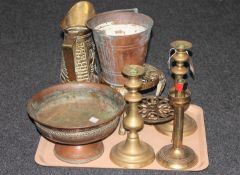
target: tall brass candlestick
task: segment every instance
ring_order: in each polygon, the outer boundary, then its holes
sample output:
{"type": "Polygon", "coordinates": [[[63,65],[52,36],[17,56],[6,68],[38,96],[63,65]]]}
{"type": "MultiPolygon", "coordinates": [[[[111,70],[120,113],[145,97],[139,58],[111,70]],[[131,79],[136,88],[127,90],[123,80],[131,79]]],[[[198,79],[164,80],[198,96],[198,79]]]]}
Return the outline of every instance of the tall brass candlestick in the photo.
{"type": "Polygon", "coordinates": [[[125,84],[125,86],[128,90],[128,92],[125,96],[125,99],[128,103],[128,107],[127,116],[123,120],[123,126],[128,132],[126,141],[122,141],[113,147],[110,154],[110,158],[113,162],[119,166],[126,168],[138,168],[146,166],[153,162],[155,155],[153,150],[150,145],[144,142],[139,140],[138,132],[143,128],[144,124],[142,117],[139,116],[138,111],[138,102],[142,100],[142,95],[137,91],[141,89],[142,81],[138,78],[144,74],[144,67],[137,65],[126,65],[123,70],[123,74],[128,77],[128,79],[125,84]]]}
{"type": "MultiPolygon", "coordinates": [[[[177,66],[172,68],[173,73],[177,72],[176,73],[178,74],[175,74],[175,80],[180,79],[181,79],[184,74],[188,72],[188,70],[181,65],[185,62],[185,61],[189,59],[189,54],[185,51],[188,50],[192,47],[192,44],[188,42],[182,41],[175,41],[170,44],[172,48],[176,48],[176,52],[173,56],[174,61],[178,60],[178,65],[179,63],[181,68],[180,68],[177,66]],[[184,45],[184,47],[183,48],[179,48],[183,43],[184,45]]],[[[184,119],[183,136],[188,136],[194,133],[197,129],[197,125],[194,119],[189,116],[190,115],[184,114],[184,119]]],[[[173,131],[173,121],[169,121],[171,122],[162,123],[164,124],[155,125],[155,128],[161,133],[165,135],[171,136],[173,131]]]]}
{"type": "Polygon", "coordinates": [[[188,55],[185,50],[191,48],[192,44],[186,41],[176,41],[170,44],[177,48],[177,52],[174,57],[175,63],[176,61],[176,66],[172,67],[171,71],[175,76],[175,88],[170,89],[168,96],[171,104],[174,108],[174,114],[173,129],[172,138],[173,144],[167,145],[165,146],[157,153],[156,158],[159,164],[166,168],[179,170],[188,169],[194,166],[198,161],[197,155],[195,153],[191,148],[182,144],[183,138],[184,116],[184,112],[188,107],[190,103],[190,99],[191,93],[189,89],[185,89],[184,86],[185,84],[184,75],[188,73],[188,69],[184,65],[185,62],[188,61],[188,55]]]}

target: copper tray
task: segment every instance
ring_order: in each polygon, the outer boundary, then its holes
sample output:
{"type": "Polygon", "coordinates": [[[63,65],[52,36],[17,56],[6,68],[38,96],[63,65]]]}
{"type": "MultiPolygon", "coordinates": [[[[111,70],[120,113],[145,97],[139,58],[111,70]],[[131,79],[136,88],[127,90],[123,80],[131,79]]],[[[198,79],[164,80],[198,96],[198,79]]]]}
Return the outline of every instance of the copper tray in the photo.
{"type": "MultiPolygon", "coordinates": [[[[109,158],[109,154],[112,146],[120,141],[125,139],[125,136],[120,136],[116,130],[110,137],[104,140],[105,150],[103,155],[98,159],[94,161],[84,164],[71,164],[63,162],[59,160],[54,156],[53,152],[54,144],[41,137],[40,140],[35,157],[36,163],[43,166],[68,167],[76,167],[99,168],[120,168],[111,162],[109,158]]],[[[193,135],[184,137],[183,143],[193,148],[197,155],[198,155],[199,161],[193,168],[185,171],[199,171],[207,168],[209,164],[207,146],[205,130],[203,111],[202,108],[196,105],[190,105],[190,106],[186,113],[192,116],[196,120],[198,127],[197,131],[193,135]]],[[[145,125],[143,130],[140,133],[140,137],[149,144],[153,147],[155,152],[159,151],[164,145],[171,143],[171,137],[166,136],[161,134],[155,130],[153,126],[145,125]],[[151,133],[151,137],[149,137],[149,133],[151,133]]],[[[152,164],[142,169],[164,170],[168,170],[160,166],[155,160],[152,164]]]]}

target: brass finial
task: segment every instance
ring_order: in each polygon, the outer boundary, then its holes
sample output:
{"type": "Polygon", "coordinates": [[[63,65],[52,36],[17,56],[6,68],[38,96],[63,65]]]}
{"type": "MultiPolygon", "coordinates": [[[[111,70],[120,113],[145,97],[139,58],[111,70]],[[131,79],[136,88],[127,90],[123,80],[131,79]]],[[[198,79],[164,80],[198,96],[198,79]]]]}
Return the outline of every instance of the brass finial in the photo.
{"type": "Polygon", "coordinates": [[[191,43],[187,41],[181,40],[177,40],[170,43],[170,45],[171,47],[176,49],[177,50],[188,50],[192,48],[192,43],[191,43]]]}

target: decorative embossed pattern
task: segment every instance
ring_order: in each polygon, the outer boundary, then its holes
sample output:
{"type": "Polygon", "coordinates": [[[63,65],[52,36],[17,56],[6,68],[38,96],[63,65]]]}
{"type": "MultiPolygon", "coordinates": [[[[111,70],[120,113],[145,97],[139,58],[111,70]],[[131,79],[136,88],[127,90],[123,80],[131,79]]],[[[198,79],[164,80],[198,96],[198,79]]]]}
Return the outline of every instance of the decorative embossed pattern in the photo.
{"type": "Polygon", "coordinates": [[[140,102],[138,106],[140,115],[143,117],[145,123],[150,124],[157,124],[169,121],[173,119],[174,117],[174,109],[170,106],[168,98],[152,96],[146,96],[148,97],[143,97],[142,101],[140,102]]]}
{"type": "MultiPolygon", "coordinates": [[[[76,75],[76,81],[94,81],[94,74],[96,69],[95,52],[96,52],[95,45],[93,41],[91,33],[86,34],[82,36],[83,35],[77,35],[74,43],[72,47],[73,51],[74,63],[74,67],[76,75]]],[[[69,82],[69,79],[66,66],[65,63],[64,58],[62,58],[61,69],[61,73],[60,77],[62,82],[69,82]]]]}
{"type": "Polygon", "coordinates": [[[45,137],[57,142],[67,144],[85,144],[103,139],[113,132],[117,126],[118,125],[119,117],[118,117],[108,123],[101,126],[93,127],[79,130],[73,129],[55,129],[44,126],[36,122],[36,125],[40,133],[45,137]]]}

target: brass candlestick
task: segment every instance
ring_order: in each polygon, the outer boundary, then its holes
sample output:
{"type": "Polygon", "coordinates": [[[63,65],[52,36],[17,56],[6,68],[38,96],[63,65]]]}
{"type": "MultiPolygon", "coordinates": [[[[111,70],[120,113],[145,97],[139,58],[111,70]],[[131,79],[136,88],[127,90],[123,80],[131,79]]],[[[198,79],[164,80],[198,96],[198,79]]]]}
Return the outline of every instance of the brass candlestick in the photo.
{"type": "MultiPolygon", "coordinates": [[[[184,41],[175,41],[170,44],[172,48],[175,48],[176,52],[173,56],[173,58],[176,62],[178,60],[179,64],[183,64],[185,60],[187,61],[189,57],[188,53],[185,51],[188,50],[192,47],[192,44],[188,42],[184,41]],[[182,47],[184,48],[179,48],[182,47]]],[[[184,123],[183,132],[183,136],[188,136],[194,133],[197,129],[197,125],[194,119],[192,119],[189,115],[185,114],[184,115],[184,123]]],[[[172,121],[157,125],[155,125],[155,128],[161,133],[165,135],[171,136],[173,131],[173,119],[172,121]]],[[[176,70],[179,74],[183,75],[183,72],[179,72],[181,71],[179,67],[177,66],[173,68],[175,72],[176,70]]],[[[174,75],[176,75],[175,79],[178,79],[177,74],[174,75]]]]}
{"type": "Polygon", "coordinates": [[[113,162],[119,166],[126,168],[138,168],[146,166],[153,162],[155,155],[153,150],[150,145],[144,142],[139,140],[138,132],[143,128],[144,124],[143,119],[139,116],[138,111],[138,102],[142,100],[142,95],[137,90],[141,89],[142,83],[139,78],[141,76],[144,74],[144,67],[137,65],[126,65],[123,70],[123,74],[129,78],[126,82],[124,86],[128,89],[128,93],[125,95],[125,99],[128,103],[128,107],[127,116],[123,120],[123,126],[128,132],[126,141],[122,141],[113,147],[110,154],[110,158],[113,162]]]}
{"type": "MultiPolygon", "coordinates": [[[[184,121],[183,136],[188,136],[194,133],[197,129],[197,125],[194,119],[192,119],[189,115],[185,114],[184,115],[184,121]]],[[[171,136],[173,131],[173,120],[162,124],[155,125],[156,130],[163,134],[169,136],[171,136]]]]}
{"type": "Polygon", "coordinates": [[[188,69],[184,66],[184,62],[188,61],[188,56],[184,50],[189,48],[193,45],[186,41],[176,41],[170,44],[177,48],[177,53],[174,57],[175,62],[176,60],[176,65],[171,70],[174,75],[175,73],[175,87],[170,90],[168,95],[170,102],[174,108],[174,116],[173,129],[172,138],[173,144],[167,145],[165,146],[157,153],[156,158],[159,164],[164,167],[171,169],[181,170],[190,168],[194,166],[198,161],[197,155],[195,153],[191,148],[182,144],[183,138],[184,116],[184,112],[188,107],[190,103],[190,99],[191,93],[189,89],[184,90],[185,81],[183,77],[186,73],[187,75],[188,69]]]}

